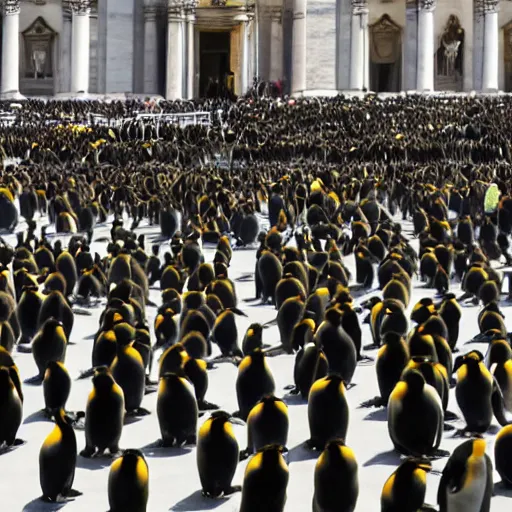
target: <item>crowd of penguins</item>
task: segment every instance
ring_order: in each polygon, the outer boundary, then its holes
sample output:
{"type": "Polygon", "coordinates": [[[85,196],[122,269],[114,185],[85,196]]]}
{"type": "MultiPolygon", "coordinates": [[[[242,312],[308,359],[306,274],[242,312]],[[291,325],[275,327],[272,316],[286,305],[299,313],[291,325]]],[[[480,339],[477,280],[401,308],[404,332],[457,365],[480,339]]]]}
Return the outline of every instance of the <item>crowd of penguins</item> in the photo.
{"type": "Polygon", "coordinates": [[[19,166],[7,166],[0,178],[0,227],[13,233],[21,216],[27,224],[14,247],[0,239],[0,442],[5,450],[23,448],[17,433],[23,419],[23,381],[15,359],[31,352],[40,374],[27,381],[42,384],[41,406],[56,425],[41,447],[39,459],[42,500],[56,502],[80,496],[73,486],[77,457],[113,456],[108,482],[110,512],[142,512],[147,511],[149,468],[141,449],[120,450],[119,443],[126,417],[150,414],[140,405],[146,393],[155,392],[162,448],[196,445],[197,467],[204,497],[214,499],[242,491],[240,512],[283,512],[289,475],[286,453],[289,427],[286,397],[282,399],[266,359],[294,353],[294,383],[287,396],[298,395],[307,402],[310,436],[305,446],[317,452],[312,503],[313,512],[347,512],[355,510],[359,493],[357,456],[345,442],[349,421],[347,397],[357,365],[374,362],[380,395],[360,406],[387,408],[388,437],[404,459],[382,487],[380,510],[387,512],[438,510],[425,504],[427,475],[434,459],[446,457],[436,501],[440,512],[489,512],[496,468],[504,486],[512,486],[512,427],[507,413],[512,412],[512,347],[499,302],[507,272],[497,269],[499,262],[510,264],[509,237],[512,233],[512,196],[506,139],[498,134],[494,110],[485,110],[485,102],[497,99],[439,101],[439,111],[426,109],[430,100],[417,99],[418,119],[414,119],[414,100],[389,100],[386,109],[376,97],[359,100],[318,100],[320,114],[310,99],[306,119],[297,116],[296,101],[248,99],[226,114],[226,125],[212,128],[214,138],[230,144],[245,162],[239,169],[189,166],[165,158],[166,144],[191,156],[195,144],[174,139],[156,142],[165,152],[142,161],[128,151],[113,164],[69,156],[96,141],[113,155],[123,153],[120,132],[101,128],[62,131],[59,139],[50,128],[21,126],[1,135],[2,148],[23,159],[19,166]],[[275,305],[280,345],[264,344],[265,324],[254,323],[239,337],[236,318],[243,314],[229,269],[235,250],[256,246],[254,301],[275,305]],[[93,380],[84,413],[65,410],[73,383],[64,363],[75,315],[90,315],[90,308],[103,307],[92,348],[91,368],[79,377],[93,380]],[[237,365],[236,394],[239,410],[232,415],[207,401],[208,373],[219,364],[237,365]],[[458,355],[461,303],[479,305],[477,341],[489,344],[487,354],[474,350],[458,355]],[[441,449],[443,433],[458,416],[448,410],[448,395],[452,387],[465,424],[459,445],[451,454],[441,449]],[[96,225],[111,223],[106,255],[91,251],[96,225]],[[416,275],[438,294],[410,305],[413,281],[416,275]],[[136,230],[142,222],[160,227],[160,238],[150,246],[136,230]],[[486,453],[485,434],[495,419],[502,427],[495,439],[493,460],[486,453]],[[490,184],[502,194],[491,213],[483,210],[490,184]],[[412,222],[419,252],[396,220],[398,214],[412,222]],[[248,447],[239,447],[232,424],[247,425],[248,447]],[[241,487],[232,482],[239,460],[249,459],[241,487]],[[74,428],[84,427],[86,446],[78,448],[74,428]],[[362,322],[369,323],[373,343],[364,346],[362,322]],[[161,303],[152,303],[148,289],[157,285],[161,291],[161,303]],[[203,243],[216,248],[212,262],[204,261],[203,243]],[[159,308],[153,325],[148,325],[147,307],[159,308]],[[462,297],[450,292],[453,282],[461,282],[462,297]],[[378,127],[380,123],[397,125],[391,135],[378,127]],[[332,129],[316,131],[321,116],[332,129]],[[268,216],[269,230],[261,231],[261,216],[268,216]],[[445,125],[442,117],[457,116],[459,122],[445,125]],[[355,259],[355,276],[346,265],[347,258],[355,259]],[[293,116],[297,125],[313,129],[284,127],[293,116]],[[158,382],[151,381],[153,365],[158,364],[158,382]],[[353,144],[359,128],[363,133],[356,148],[353,144]],[[378,348],[374,361],[365,351],[378,348]],[[373,128],[375,145],[366,143],[373,128]],[[49,221],[38,230],[39,217],[49,221]],[[423,130],[431,139],[420,142],[423,130]]]}

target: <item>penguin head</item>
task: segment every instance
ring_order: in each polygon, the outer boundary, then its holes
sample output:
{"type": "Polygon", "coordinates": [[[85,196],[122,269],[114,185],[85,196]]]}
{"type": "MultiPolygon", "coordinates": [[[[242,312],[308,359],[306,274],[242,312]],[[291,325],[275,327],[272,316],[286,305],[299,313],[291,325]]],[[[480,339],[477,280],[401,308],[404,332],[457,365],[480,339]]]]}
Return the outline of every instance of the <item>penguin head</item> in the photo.
{"type": "Polygon", "coordinates": [[[64,428],[72,428],[76,421],[65,413],[67,412],[63,409],[65,408],[60,408],[54,415],[55,422],[59,427],[64,428]]]}
{"type": "Polygon", "coordinates": [[[136,332],[135,328],[126,322],[122,322],[115,325],[113,330],[115,334],[117,343],[119,347],[126,347],[135,340],[136,332]]]}
{"type": "Polygon", "coordinates": [[[205,304],[205,297],[203,293],[196,291],[191,291],[193,292],[188,292],[183,295],[184,307],[187,309],[198,309],[205,304]]]}
{"type": "Polygon", "coordinates": [[[428,473],[428,472],[432,471],[432,465],[429,459],[420,457],[407,457],[401,464],[397,471],[401,473],[411,474],[418,470],[428,473]]]}
{"type": "Polygon", "coordinates": [[[419,371],[415,370],[410,370],[405,373],[404,377],[404,381],[405,381],[409,390],[413,393],[420,393],[423,389],[425,384],[425,380],[423,376],[419,371]]]}
{"type": "Polygon", "coordinates": [[[415,305],[411,314],[411,320],[419,324],[423,323],[432,315],[436,313],[436,308],[431,298],[423,298],[415,305]]]}
{"type": "Polygon", "coordinates": [[[469,367],[473,368],[479,365],[479,363],[483,361],[484,357],[482,353],[476,350],[474,350],[464,355],[458,356],[455,360],[453,366],[453,373],[457,372],[463,365],[467,365],[469,367]]]}
{"type": "Polygon", "coordinates": [[[396,332],[392,331],[387,331],[382,337],[382,345],[389,345],[390,347],[397,346],[405,342],[405,338],[400,334],[396,332]]]}
{"type": "Polygon", "coordinates": [[[339,326],[341,323],[342,318],[343,314],[342,310],[337,306],[334,306],[330,308],[325,312],[325,319],[330,323],[335,326],[339,326]]]}
{"type": "Polygon", "coordinates": [[[53,317],[50,317],[50,318],[46,320],[42,328],[43,332],[43,336],[52,336],[56,332],[59,327],[63,330],[63,326],[62,322],[53,317]]]}

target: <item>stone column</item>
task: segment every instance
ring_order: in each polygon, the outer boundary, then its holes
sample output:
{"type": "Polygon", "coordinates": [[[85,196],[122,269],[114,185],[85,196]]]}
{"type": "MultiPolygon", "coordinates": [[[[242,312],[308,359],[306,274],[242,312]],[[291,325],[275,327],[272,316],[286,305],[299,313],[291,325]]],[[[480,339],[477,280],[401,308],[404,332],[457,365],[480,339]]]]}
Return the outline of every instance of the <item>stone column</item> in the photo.
{"type": "Polygon", "coordinates": [[[72,11],[72,33],[71,56],[71,86],[70,88],[72,93],[82,92],[87,93],[89,88],[90,32],[90,2],[82,0],[74,0],[69,3],[72,11]]]}
{"type": "Polygon", "coordinates": [[[336,89],[343,90],[350,88],[350,56],[351,34],[351,15],[352,9],[351,4],[351,0],[336,0],[336,46],[335,77],[336,89]]]}
{"type": "Polygon", "coordinates": [[[484,33],[483,56],[483,67],[482,90],[490,92],[499,90],[499,33],[498,12],[499,0],[486,0],[484,10],[484,33]]]}
{"type": "Polygon", "coordinates": [[[292,73],[291,92],[305,91],[306,87],[306,26],[307,0],[294,0],[293,5],[293,27],[292,50],[292,73]]]}
{"type": "Polygon", "coordinates": [[[167,61],[166,98],[170,100],[183,99],[183,49],[183,36],[182,31],[183,23],[183,12],[181,4],[174,0],[170,0],[168,12],[168,36],[167,61]]]}
{"type": "Polygon", "coordinates": [[[269,81],[276,81],[283,78],[283,30],[282,21],[283,13],[281,7],[277,8],[273,7],[271,11],[271,30],[270,53],[270,68],[269,81]]]}
{"type": "Polygon", "coordinates": [[[195,31],[194,27],[196,18],[195,12],[191,11],[186,14],[186,46],[187,50],[186,55],[186,68],[187,72],[186,81],[187,99],[194,99],[195,87],[195,63],[194,65],[195,57],[195,31]]]}
{"type": "Polygon", "coordinates": [[[241,61],[240,84],[241,89],[240,94],[245,94],[251,85],[249,81],[250,57],[250,46],[251,42],[249,38],[249,29],[250,17],[245,14],[236,17],[235,20],[241,22],[242,26],[242,56],[241,61]]]}
{"type": "Polygon", "coordinates": [[[158,46],[157,23],[157,16],[160,12],[158,6],[154,5],[144,5],[144,79],[143,92],[147,94],[156,94],[159,92],[158,83],[158,46]]]}
{"type": "Polygon", "coordinates": [[[482,90],[483,63],[484,33],[484,16],[483,14],[484,0],[474,0],[473,5],[473,50],[472,54],[473,64],[473,89],[478,91],[482,90]]]}
{"type": "Polygon", "coordinates": [[[63,27],[62,34],[60,38],[60,67],[59,88],[60,92],[69,92],[71,89],[71,53],[72,31],[72,16],[71,11],[63,7],[63,27]]]}
{"type": "MultiPolygon", "coordinates": [[[[2,23],[2,79],[0,93],[4,94],[8,93],[14,96],[19,95],[19,30],[20,0],[4,0],[2,14],[3,14],[2,23]]],[[[0,0],[0,7],[2,2],[0,0]]]]}
{"type": "Polygon", "coordinates": [[[419,0],[418,25],[418,48],[417,71],[417,90],[421,91],[434,91],[434,56],[435,52],[434,33],[434,13],[436,5],[436,0],[419,0]]]}
{"type": "Polygon", "coordinates": [[[367,35],[368,29],[368,7],[367,0],[352,0],[351,35],[350,58],[350,89],[361,90],[368,86],[369,78],[369,52],[367,47],[368,41],[367,35]]]}
{"type": "Polygon", "coordinates": [[[405,90],[416,90],[417,86],[417,78],[418,36],[418,0],[407,0],[406,7],[406,23],[404,31],[404,43],[402,46],[402,50],[404,53],[404,68],[403,72],[404,78],[404,86],[405,90]]]}

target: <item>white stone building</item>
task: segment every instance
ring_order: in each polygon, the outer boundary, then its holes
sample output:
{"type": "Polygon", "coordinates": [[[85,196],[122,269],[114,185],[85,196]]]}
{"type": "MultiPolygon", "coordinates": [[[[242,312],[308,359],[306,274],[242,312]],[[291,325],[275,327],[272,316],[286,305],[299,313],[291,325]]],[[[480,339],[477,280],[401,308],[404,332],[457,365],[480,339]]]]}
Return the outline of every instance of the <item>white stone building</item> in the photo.
{"type": "Polygon", "coordinates": [[[48,95],[85,92],[102,94],[117,93],[160,94],[168,98],[190,98],[205,94],[210,82],[228,83],[237,95],[250,87],[255,74],[264,80],[283,80],[285,91],[298,92],[309,89],[368,90],[387,92],[406,90],[492,91],[497,90],[512,91],[512,1],[506,0],[0,0],[1,38],[0,95],[48,95]]]}

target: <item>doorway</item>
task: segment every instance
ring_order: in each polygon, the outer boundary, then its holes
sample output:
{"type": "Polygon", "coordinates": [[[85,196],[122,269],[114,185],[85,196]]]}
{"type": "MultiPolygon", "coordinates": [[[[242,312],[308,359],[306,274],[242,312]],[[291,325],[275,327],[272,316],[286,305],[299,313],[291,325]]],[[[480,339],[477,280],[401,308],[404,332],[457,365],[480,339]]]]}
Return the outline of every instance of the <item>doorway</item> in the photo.
{"type": "Polygon", "coordinates": [[[227,78],[231,71],[230,66],[231,42],[230,31],[212,32],[201,31],[200,34],[200,65],[199,88],[199,93],[202,98],[208,95],[218,95],[223,94],[227,82],[227,78]]]}
{"type": "Polygon", "coordinates": [[[401,46],[402,32],[401,27],[396,24],[386,13],[377,22],[369,27],[370,33],[370,87],[372,91],[379,92],[397,92],[401,90],[402,76],[402,71],[401,67],[402,59],[402,44],[401,46]]]}

